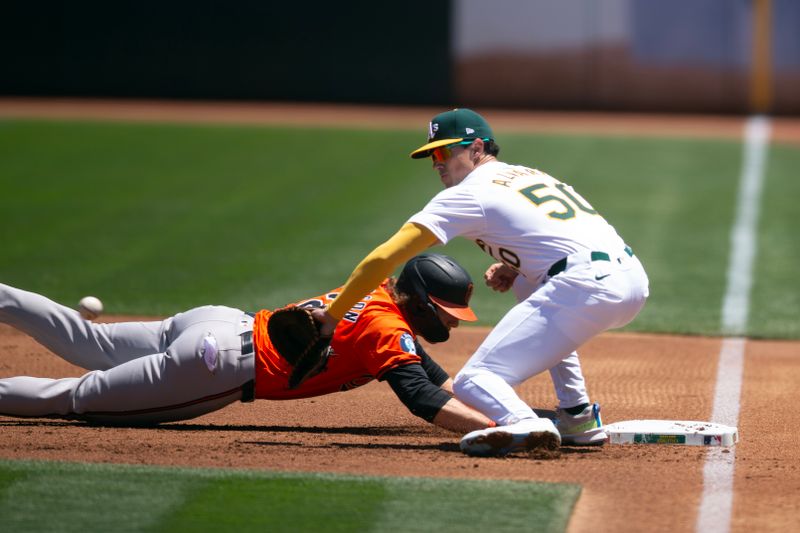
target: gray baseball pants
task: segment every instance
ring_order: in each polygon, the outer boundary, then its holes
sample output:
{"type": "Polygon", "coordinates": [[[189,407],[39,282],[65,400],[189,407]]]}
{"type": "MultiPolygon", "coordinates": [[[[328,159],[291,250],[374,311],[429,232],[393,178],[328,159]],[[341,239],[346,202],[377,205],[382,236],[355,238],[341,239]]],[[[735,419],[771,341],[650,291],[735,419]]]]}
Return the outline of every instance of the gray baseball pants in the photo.
{"type": "Polygon", "coordinates": [[[145,425],[193,418],[219,409],[235,401],[251,399],[254,375],[254,358],[250,342],[253,318],[241,310],[220,306],[199,307],[160,321],[97,324],[84,320],[77,311],[54,302],[41,295],[0,284],[0,320],[26,333],[66,361],[91,371],[80,377],[57,379],[18,377],[0,379],[0,414],[24,417],[50,417],[85,420],[94,423],[120,425],[145,425]]]}

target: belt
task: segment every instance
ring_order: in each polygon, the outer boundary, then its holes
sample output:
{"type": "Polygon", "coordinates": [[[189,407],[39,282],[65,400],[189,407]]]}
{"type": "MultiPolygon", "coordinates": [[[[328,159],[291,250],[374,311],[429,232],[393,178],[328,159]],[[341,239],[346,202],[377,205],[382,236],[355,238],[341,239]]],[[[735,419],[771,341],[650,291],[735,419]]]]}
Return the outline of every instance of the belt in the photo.
{"type": "MultiPolygon", "coordinates": [[[[548,277],[552,277],[566,270],[567,266],[567,257],[564,257],[551,266],[547,273],[548,277]]],[[[611,261],[610,257],[608,253],[600,251],[592,251],[590,254],[590,261],[611,261]]],[[[625,246],[624,250],[627,255],[631,257],[634,255],[633,251],[629,246],[625,246]]]]}
{"type": "MultiPolygon", "coordinates": [[[[246,356],[254,353],[253,336],[253,331],[245,331],[240,335],[241,339],[241,355],[246,356]]],[[[246,403],[253,402],[255,398],[255,380],[253,379],[242,385],[242,395],[241,402],[246,403]]]]}
{"type": "Polygon", "coordinates": [[[240,335],[241,339],[241,355],[249,355],[254,353],[253,336],[253,331],[245,331],[240,335]]]}

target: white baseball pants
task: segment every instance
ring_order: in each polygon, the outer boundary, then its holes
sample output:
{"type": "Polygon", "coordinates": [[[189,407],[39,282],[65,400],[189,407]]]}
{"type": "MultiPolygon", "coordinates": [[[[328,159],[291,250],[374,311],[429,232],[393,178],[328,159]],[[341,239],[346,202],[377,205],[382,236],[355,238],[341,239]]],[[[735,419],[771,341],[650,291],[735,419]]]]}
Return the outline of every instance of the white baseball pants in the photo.
{"type": "Polygon", "coordinates": [[[76,311],[36,294],[0,284],[0,321],[9,324],[26,333],[66,361],[91,371],[78,378],[51,379],[31,377],[15,377],[0,379],[0,415],[80,419],[103,424],[140,425],[187,419],[214,411],[242,398],[243,388],[254,379],[254,357],[252,352],[242,355],[242,334],[252,331],[252,318],[240,310],[217,306],[209,306],[193,309],[162,321],[97,324],[82,319],[76,311]]]}
{"type": "MultiPolygon", "coordinates": [[[[612,255],[610,261],[592,261],[589,252],[576,254],[568,258],[566,270],[548,279],[536,290],[523,299],[502,318],[454,379],[454,390],[456,397],[487,415],[500,426],[536,416],[530,406],[520,399],[513,388],[533,376],[549,369],[561,407],[572,407],[589,401],[576,349],[588,340],[606,330],[621,327],[633,320],[643,306],[648,295],[648,278],[638,259],[620,251],[620,255],[612,255]]],[[[515,293],[520,297],[526,293],[526,281],[521,279],[519,288],[515,283],[515,293]]]]}

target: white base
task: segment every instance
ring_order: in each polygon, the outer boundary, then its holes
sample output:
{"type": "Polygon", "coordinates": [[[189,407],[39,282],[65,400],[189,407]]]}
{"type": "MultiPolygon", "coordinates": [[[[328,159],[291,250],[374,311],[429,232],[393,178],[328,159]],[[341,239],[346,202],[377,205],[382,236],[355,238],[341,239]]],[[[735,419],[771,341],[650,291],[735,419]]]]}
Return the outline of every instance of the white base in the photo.
{"type": "Polygon", "coordinates": [[[707,422],[689,421],[653,420],[632,420],[608,424],[603,427],[608,436],[608,443],[613,444],[671,444],[705,446],[731,446],[738,442],[738,428],[707,422]]]}

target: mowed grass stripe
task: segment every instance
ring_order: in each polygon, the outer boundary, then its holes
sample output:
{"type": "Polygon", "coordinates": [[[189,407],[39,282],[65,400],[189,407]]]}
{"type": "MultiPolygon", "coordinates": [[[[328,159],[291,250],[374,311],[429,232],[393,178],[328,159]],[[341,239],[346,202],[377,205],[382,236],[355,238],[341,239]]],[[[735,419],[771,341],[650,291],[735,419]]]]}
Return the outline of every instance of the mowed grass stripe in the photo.
{"type": "Polygon", "coordinates": [[[377,524],[381,505],[388,496],[381,481],[365,479],[353,480],[340,480],[315,476],[279,477],[234,476],[216,477],[194,486],[181,506],[174,508],[171,514],[161,521],[153,530],[168,532],[184,530],[212,532],[222,530],[236,531],[249,530],[278,532],[315,531],[323,530],[341,532],[368,531],[377,524]]]}
{"type": "Polygon", "coordinates": [[[123,531],[266,531],[458,531],[475,529],[497,531],[531,530],[559,532],[564,530],[580,491],[578,485],[463,479],[393,478],[214,470],[198,470],[135,466],[3,461],[0,465],[0,515],[4,529],[21,532],[36,531],[62,532],[123,531]]]}
{"type": "Polygon", "coordinates": [[[144,469],[127,469],[108,466],[55,463],[0,462],[0,522],[4,531],[23,532],[133,532],[150,530],[168,516],[170,510],[183,504],[184,495],[193,485],[205,483],[205,480],[162,474],[153,475],[144,469]]]}

